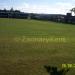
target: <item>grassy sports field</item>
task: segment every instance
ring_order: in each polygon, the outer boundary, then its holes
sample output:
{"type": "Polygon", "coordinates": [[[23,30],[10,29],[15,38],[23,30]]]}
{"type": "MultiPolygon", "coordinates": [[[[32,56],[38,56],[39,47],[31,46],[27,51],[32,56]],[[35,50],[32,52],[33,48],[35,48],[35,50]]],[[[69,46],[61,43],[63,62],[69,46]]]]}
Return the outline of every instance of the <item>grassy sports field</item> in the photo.
{"type": "MultiPolygon", "coordinates": [[[[0,17],[0,75],[48,75],[43,66],[45,65],[49,65],[56,66],[60,68],[62,68],[62,66],[61,65],[65,63],[66,64],[75,64],[75,30],[75,25],[66,24],[58,23],[43,21],[30,20],[18,19],[1,19],[0,17]]],[[[71,70],[66,74],[69,75],[75,75],[75,65],[71,68],[71,70]]]]}

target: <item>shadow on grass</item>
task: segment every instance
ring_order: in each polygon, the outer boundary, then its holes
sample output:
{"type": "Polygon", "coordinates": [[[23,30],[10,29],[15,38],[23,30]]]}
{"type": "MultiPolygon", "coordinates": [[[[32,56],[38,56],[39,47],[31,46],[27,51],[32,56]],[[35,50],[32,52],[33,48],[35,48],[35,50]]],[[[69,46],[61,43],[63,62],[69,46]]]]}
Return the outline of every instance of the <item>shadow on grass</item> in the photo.
{"type": "Polygon", "coordinates": [[[66,75],[66,73],[70,70],[66,68],[58,69],[57,67],[49,66],[45,65],[44,67],[48,73],[50,75],[66,75]]]}

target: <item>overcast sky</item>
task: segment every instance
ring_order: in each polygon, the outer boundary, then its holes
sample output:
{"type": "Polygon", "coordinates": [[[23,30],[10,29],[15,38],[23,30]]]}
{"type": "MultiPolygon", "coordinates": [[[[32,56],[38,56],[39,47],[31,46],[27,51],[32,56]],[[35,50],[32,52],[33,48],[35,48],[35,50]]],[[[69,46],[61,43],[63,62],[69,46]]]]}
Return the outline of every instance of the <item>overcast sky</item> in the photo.
{"type": "Polygon", "coordinates": [[[3,8],[10,9],[12,6],[15,10],[16,9],[20,10],[24,12],[37,13],[42,13],[55,14],[67,14],[65,13],[69,12],[69,10],[73,7],[75,7],[75,0],[0,0],[0,9],[5,9],[3,8]]]}

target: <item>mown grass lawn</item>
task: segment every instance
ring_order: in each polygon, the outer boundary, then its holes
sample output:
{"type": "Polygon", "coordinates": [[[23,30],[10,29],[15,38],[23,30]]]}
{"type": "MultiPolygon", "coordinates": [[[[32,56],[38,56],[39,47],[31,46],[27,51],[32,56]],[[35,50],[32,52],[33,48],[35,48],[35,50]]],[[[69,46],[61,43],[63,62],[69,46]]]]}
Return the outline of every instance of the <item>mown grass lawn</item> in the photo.
{"type": "MultiPolygon", "coordinates": [[[[45,65],[49,65],[58,66],[59,68],[63,68],[62,67],[61,65],[65,63],[66,64],[75,64],[75,25],[66,24],[58,23],[43,21],[30,20],[18,19],[1,19],[0,17],[0,75],[48,75],[43,66],[45,65]],[[44,40],[45,39],[50,39],[50,41],[44,40]],[[60,40],[58,39],[62,38],[65,40],[60,40]],[[42,38],[42,41],[40,41],[38,40],[42,38]],[[33,40],[37,38],[37,42],[36,40],[33,40]],[[29,38],[28,40],[26,39],[29,38]],[[56,40],[57,39],[59,40],[56,40]]],[[[71,69],[67,75],[75,75],[75,68],[71,68],[71,69]]]]}

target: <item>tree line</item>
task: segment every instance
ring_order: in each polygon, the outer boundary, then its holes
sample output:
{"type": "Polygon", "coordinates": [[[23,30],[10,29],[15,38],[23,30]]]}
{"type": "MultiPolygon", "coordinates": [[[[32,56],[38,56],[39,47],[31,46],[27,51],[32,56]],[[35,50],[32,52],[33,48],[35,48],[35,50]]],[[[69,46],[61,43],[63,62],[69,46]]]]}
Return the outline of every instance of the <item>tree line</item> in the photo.
{"type": "Polygon", "coordinates": [[[71,13],[67,13],[66,15],[58,14],[42,14],[32,13],[28,13],[22,12],[19,10],[15,10],[12,8],[9,10],[5,10],[7,9],[0,10],[0,17],[3,18],[12,18],[25,19],[31,19],[42,20],[53,21],[57,22],[70,23],[75,24],[75,16],[72,16],[72,12],[73,13],[75,14],[75,8],[73,8],[69,11],[71,11],[71,13]]]}

